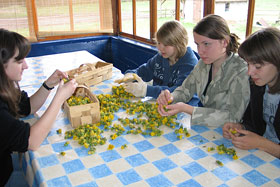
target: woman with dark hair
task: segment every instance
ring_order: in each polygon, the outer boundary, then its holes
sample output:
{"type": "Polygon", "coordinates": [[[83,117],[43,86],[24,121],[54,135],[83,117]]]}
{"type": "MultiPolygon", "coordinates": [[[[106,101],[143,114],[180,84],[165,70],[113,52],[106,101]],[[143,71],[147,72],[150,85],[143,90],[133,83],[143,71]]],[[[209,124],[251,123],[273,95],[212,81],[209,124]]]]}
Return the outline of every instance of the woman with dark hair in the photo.
{"type": "Polygon", "coordinates": [[[221,17],[217,15],[208,15],[198,22],[193,30],[194,40],[197,46],[198,54],[200,55],[200,59],[198,63],[190,74],[185,80],[181,86],[176,89],[171,94],[168,90],[164,90],[157,99],[159,105],[158,110],[160,114],[164,116],[173,115],[183,111],[191,115],[191,124],[214,126],[221,126],[226,122],[239,122],[241,119],[249,101],[250,90],[249,89],[249,82],[247,72],[247,63],[236,54],[239,45],[237,36],[231,33],[225,20],[221,17]],[[194,94],[197,94],[204,107],[194,107],[186,104],[194,94]],[[172,100],[172,104],[168,105],[172,100]]]}
{"type": "Polygon", "coordinates": [[[279,105],[280,99],[280,52],[280,31],[276,28],[266,28],[256,32],[246,39],[241,45],[238,52],[241,57],[248,62],[248,73],[251,79],[251,92],[250,101],[241,123],[226,123],[223,128],[223,135],[225,138],[232,139],[232,143],[238,148],[243,149],[260,149],[276,157],[280,158],[280,109],[279,105]],[[236,131],[236,135],[231,133],[232,129],[236,131]]]}
{"type": "MultiPolygon", "coordinates": [[[[158,97],[162,90],[168,89],[168,90],[172,91],[182,84],[185,79],[190,73],[192,71],[198,60],[195,54],[192,49],[188,45],[188,36],[187,31],[179,21],[173,20],[164,23],[158,30],[156,34],[156,37],[158,53],[144,64],[135,69],[126,71],[124,78],[131,76],[131,72],[137,74],[136,78],[137,78],[136,82],[129,82],[124,84],[125,90],[130,93],[131,93],[137,97],[142,97],[149,96],[154,98],[158,97]],[[154,85],[149,85],[146,83],[152,80],[154,85]]],[[[199,101],[196,95],[190,104],[197,105],[199,101]]]]}
{"type": "Polygon", "coordinates": [[[18,33],[9,31],[4,29],[0,29],[0,119],[1,123],[0,128],[0,167],[1,169],[0,186],[4,186],[7,182],[13,170],[11,155],[12,152],[24,152],[28,150],[36,150],[40,145],[48,134],[64,101],[71,96],[77,85],[74,79],[70,81],[66,84],[59,80],[68,76],[66,74],[58,70],[55,71],[31,97],[28,97],[27,92],[21,91],[18,82],[21,80],[23,71],[28,68],[25,58],[30,50],[30,45],[27,39],[18,33]],[[57,84],[60,84],[53,99],[45,113],[31,126],[18,118],[32,114],[33,114],[41,108],[51,91],[57,84]]]}

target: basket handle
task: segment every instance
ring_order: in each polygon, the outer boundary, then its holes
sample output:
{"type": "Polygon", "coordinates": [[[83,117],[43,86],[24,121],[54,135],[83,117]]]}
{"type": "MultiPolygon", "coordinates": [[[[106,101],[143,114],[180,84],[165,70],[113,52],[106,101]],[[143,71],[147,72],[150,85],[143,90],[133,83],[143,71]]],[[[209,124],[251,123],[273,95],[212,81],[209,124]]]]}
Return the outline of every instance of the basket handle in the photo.
{"type": "Polygon", "coordinates": [[[79,71],[81,67],[86,66],[89,68],[91,69],[89,70],[93,70],[97,68],[94,67],[96,66],[90,63],[83,63],[85,64],[81,64],[79,67],[79,71]]]}
{"type": "Polygon", "coordinates": [[[81,84],[79,84],[76,88],[73,94],[73,95],[77,95],[76,94],[79,89],[80,88],[84,88],[90,91],[89,87],[85,85],[81,84]]]}

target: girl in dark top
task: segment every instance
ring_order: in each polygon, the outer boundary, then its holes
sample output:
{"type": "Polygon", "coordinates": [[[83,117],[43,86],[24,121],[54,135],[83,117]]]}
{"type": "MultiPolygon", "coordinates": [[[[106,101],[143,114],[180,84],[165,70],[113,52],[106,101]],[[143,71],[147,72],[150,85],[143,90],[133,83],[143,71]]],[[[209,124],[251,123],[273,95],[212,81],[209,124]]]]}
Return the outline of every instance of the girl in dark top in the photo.
{"type": "Polygon", "coordinates": [[[67,77],[66,74],[58,70],[55,71],[31,97],[28,97],[27,92],[21,91],[18,82],[21,80],[23,71],[28,68],[25,58],[30,50],[30,45],[27,39],[18,33],[9,31],[4,29],[0,29],[0,123],[0,168],[1,172],[0,177],[0,186],[4,186],[7,182],[13,170],[11,155],[12,151],[23,152],[30,150],[37,150],[49,132],[64,101],[72,95],[77,85],[74,79],[65,84],[60,80],[67,77]],[[45,113],[31,126],[23,121],[19,120],[19,118],[34,113],[39,110],[46,100],[51,91],[57,84],[60,84],[53,99],[45,113]]]}
{"type": "Polygon", "coordinates": [[[276,157],[280,158],[280,109],[279,105],[280,97],[280,50],[280,31],[276,28],[268,28],[258,31],[253,34],[241,44],[238,52],[240,56],[246,60],[248,64],[248,73],[252,80],[250,102],[244,114],[242,124],[230,123],[226,123],[223,128],[223,135],[225,138],[232,139],[232,143],[238,148],[243,149],[260,149],[276,157]],[[237,130],[236,134],[231,133],[232,130],[237,130]]]}

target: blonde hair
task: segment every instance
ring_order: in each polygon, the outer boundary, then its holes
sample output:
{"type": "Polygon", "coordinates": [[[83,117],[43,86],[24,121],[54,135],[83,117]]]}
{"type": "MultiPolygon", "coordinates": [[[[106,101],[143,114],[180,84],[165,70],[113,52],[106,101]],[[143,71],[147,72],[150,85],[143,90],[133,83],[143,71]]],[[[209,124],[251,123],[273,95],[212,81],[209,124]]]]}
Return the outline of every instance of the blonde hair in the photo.
{"type": "Polygon", "coordinates": [[[188,34],[186,30],[182,24],[178,21],[174,20],[166,22],[159,28],[159,29],[156,34],[156,41],[162,43],[167,46],[172,46],[176,48],[177,52],[177,58],[183,57],[186,52],[188,43],[188,34]]]}

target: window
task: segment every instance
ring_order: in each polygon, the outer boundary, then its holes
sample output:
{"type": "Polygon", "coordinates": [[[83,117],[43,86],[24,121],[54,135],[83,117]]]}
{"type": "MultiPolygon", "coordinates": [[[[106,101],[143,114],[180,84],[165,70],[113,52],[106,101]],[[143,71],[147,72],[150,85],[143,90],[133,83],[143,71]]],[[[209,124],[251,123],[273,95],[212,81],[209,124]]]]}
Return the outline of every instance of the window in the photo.
{"type": "Polygon", "coordinates": [[[220,0],[216,0],[215,3],[215,14],[217,14],[223,17],[227,22],[230,28],[231,33],[235,33],[241,40],[242,41],[245,39],[246,35],[247,14],[248,10],[248,4],[247,0],[228,0],[227,2],[220,0]],[[229,6],[230,3],[230,8],[229,6]]]}
{"type": "Polygon", "coordinates": [[[255,0],[255,6],[254,17],[253,26],[252,30],[253,32],[262,28],[268,27],[270,26],[277,27],[279,30],[280,28],[280,0],[265,0],[267,1],[259,0],[255,0]]]}
{"type": "Polygon", "coordinates": [[[44,40],[46,37],[59,36],[82,34],[105,33],[113,33],[113,28],[112,9],[111,0],[16,0],[12,1],[8,0],[2,0],[0,3],[0,19],[1,27],[18,32],[27,37],[32,38],[40,39],[44,40]]]}

